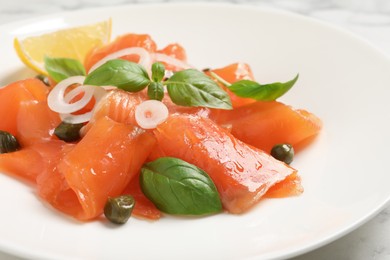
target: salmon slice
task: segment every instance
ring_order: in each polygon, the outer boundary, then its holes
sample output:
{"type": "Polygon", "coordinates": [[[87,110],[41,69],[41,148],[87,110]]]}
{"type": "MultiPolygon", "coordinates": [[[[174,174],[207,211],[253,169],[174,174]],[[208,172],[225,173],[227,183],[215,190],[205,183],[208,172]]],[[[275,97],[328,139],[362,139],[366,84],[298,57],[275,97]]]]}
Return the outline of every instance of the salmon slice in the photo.
{"type": "Polygon", "coordinates": [[[89,122],[82,130],[82,135],[88,132],[95,122],[103,117],[108,117],[113,120],[120,123],[136,125],[135,114],[135,110],[136,106],[142,102],[147,99],[146,95],[144,91],[133,93],[117,89],[112,90],[104,97],[98,102],[91,118],[89,122]]]}
{"type": "Polygon", "coordinates": [[[264,197],[269,198],[282,198],[294,196],[298,196],[304,192],[304,189],[301,183],[301,179],[299,175],[295,173],[290,175],[286,178],[286,179],[276,184],[270,188],[264,196],[264,197]]]}
{"type": "Polygon", "coordinates": [[[231,128],[231,132],[234,136],[242,141],[265,151],[269,153],[274,145],[282,143],[287,143],[291,144],[296,152],[302,149],[314,139],[320,131],[322,127],[321,120],[313,114],[305,110],[295,109],[282,103],[275,101],[270,102],[257,102],[231,110],[221,110],[215,111],[210,117],[220,125],[227,125],[231,128]]]}
{"type": "MultiPolygon", "coordinates": [[[[109,92],[103,99],[99,101],[88,124],[83,128],[82,133],[83,135],[88,132],[91,127],[95,121],[103,117],[107,116],[114,121],[126,124],[137,125],[135,118],[135,110],[137,106],[144,101],[148,99],[146,92],[144,91],[133,93],[121,90],[122,89],[114,89],[109,92]]],[[[179,113],[194,114],[205,117],[208,117],[210,113],[210,109],[206,108],[198,107],[189,107],[179,106],[173,103],[167,93],[163,98],[162,102],[167,106],[170,113],[179,113]]]]}
{"type": "Polygon", "coordinates": [[[0,113],[0,130],[6,131],[16,136],[17,132],[17,120],[21,102],[36,101],[45,101],[49,90],[47,86],[39,80],[34,78],[30,78],[32,79],[21,80],[8,85],[0,89],[0,102],[1,106],[0,113]]]}
{"type": "MultiPolygon", "coordinates": [[[[158,53],[164,54],[176,59],[181,60],[179,61],[187,62],[187,57],[185,49],[179,44],[177,43],[172,43],[163,48],[163,49],[155,51],[158,53]]],[[[176,71],[181,70],[184,68],[173,66],[175,65],[164,63],[166,62],[162,62],[164,65],[166,70],[176,71]]]]}
{"type": "Polygon", "coordinates": [[[0,154],[0,172],[5,173],[9,175],[19,177],[30,182],[35,183],[36,178],[44,169],[44,163],[39,153],[34,149],[30,148],[26,148],[21,150],[9,153],[0,154]]]}
{"type": "Polygon", "coordinates": [[[22,147],[25,147],[33,144],[51,140],[56,137],[53,134],[55,129],[61,122],[59,114],[51,110],[48,106],[46,101],[25,101],[20,104],[17,119],[17,138],[22,147]]]}
{"type": "MultiPolygon", "coordinates": [[[[91,51],[86,57],[84,63],[87,72],[92,66],[105,57],[110,54],[118,51],[122,49],[133,47],[141,47],[152,53],[156,51],[157,48],[155,43],[149,35],[143,34],[128,34],[117,37],[113,42],[105,46],[91,50],[91,51]]],[[[139,57],[135,55],[129,55],[121,58],[138,63],[139,57]]]]}
{"type": "Polygon", "coordinates": [[[168,94],[166,92],[162,101],[167,107],[169,111],[170,114],[178,113],[181,114],[190,114],[197,115],[202,117],[206,117],[208,118],[211,112],[212,111],[208,108],[204,107],[191,107],[176,105],[171,99],[168,94]]]}
{"type": "Polygon", "coordinates": [[[104,206],[108,197],[114,197],[120,195],[134,176],[136,176],[155,143],[155,139],[152,134],[148,133],[137,127],[118,123],[106,117],[102,117],[94,123],[87,135],[77,144],[70,151],[65,153],[63,157],[51,171],[47,171],[47,174],[40,176],[38,184],[38,193],[54,207],[80,220],[85,220],[92,219],[102,214],[104,206]]]}
{"type": "MultiPolygon", "coordinates": [[[[206,72],[206,74],[210,75],[210,71],[216,74],[221,78],[229,83],[233,83],[240,80],[255,80],[251,69],[249,65],[245,63],[234,63],[224,67],[210,70],[209,72],[206,72]]],[[[217,80],[217,82],[220,86],[222,88],[229,94],[232,104],[233,108],[235,108],[248,104],[255,102],[254,99],[247,98],[243,98],[236,95],[232,92],[225,86],[217,80]]]]}
{"type": "Polygon", "coordinates": [[[186,51],[185,51],[184,47],[177,43],[171,43],[173,44],[169,44],[162,49],[155,51],[158,53],[166,54],[167,55],[182,61],[186,61],[187,59],[186,51]]]}
{"type": "Polygon", "coordinates": [[[133,196],[136,202],[132,214],[133,215],[140,218],[145,218],[151,220],[157,220],[161,217],[161,213],[156,207],[144,194],[141,189],[139,179],[139,174],[136,175],[131,181],[129,185],[128,185],[123,193],[124,194],[129,194],[133,196]]]}
{"type": "Polygon", "coordinates": [[[52,168],[52,163],[57,163],[60,157],[62,149],[67,146],[72,146],[62,141],[58,140],[51,140],[53,141],[30,144],[30,146],[14,152],[8,153],[0,154],[0,172],[6,173],[10,175],[19,177],[35,184],[37,178],[42,174],[44,174],[47,170],[52,168]]]}
{"type": "Polygon", "coordinates": [[[207,172],[217,187],[224,208],[231,213],[241,213],[247,210],[260,200],[270,187],[283,180],[288,176],[296,172],[296,170],[285,164],[276,160],[261,150],[251,147],[240,141],[210,120],[208,119],[190,115],[172,115],[168,120],[156,128],[154,132],[159,147],[165,156],[171,156],[181,159],[197,166],[207,172]]]}

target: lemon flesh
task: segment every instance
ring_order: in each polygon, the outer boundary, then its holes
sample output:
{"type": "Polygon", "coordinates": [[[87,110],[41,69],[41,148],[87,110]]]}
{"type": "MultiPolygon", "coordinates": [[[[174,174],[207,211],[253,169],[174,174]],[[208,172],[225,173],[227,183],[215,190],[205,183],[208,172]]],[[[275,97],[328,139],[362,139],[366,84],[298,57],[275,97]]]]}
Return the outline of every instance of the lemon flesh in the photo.
{"type": "Polygon", "coordinates": [[[41,74],[48,75],[44,68],[44,57],[47,56],[52,57],[71,58],[76,59],[83,63],[86,56],[91,49],[102,46],[110,41],[111,33],[111,19],[94,24],[65,29],[37,36],[33,36],[22,39],[14,38],[14,48],[22,62],[26,64],[26,66],[41,74]]]}

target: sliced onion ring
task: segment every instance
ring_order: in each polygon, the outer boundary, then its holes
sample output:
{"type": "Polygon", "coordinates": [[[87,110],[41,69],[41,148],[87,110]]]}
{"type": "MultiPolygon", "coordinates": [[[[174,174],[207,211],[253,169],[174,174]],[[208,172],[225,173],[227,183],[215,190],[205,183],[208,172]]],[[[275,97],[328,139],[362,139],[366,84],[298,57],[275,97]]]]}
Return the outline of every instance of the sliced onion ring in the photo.
{"type": "Polygon", "coordinates": [[[47,99],[49,108],[54,111],[60,113],[71,113],[75,112],[79,110],[88,104],[91,99],[93,95],[93,92],[85,92],[81,99],[73,103],[67,103],[65,100],[64,95],[67,88],[74,84],[82,84],[86,78],[83,76],[72,76],[60,82],[53,88],[49,94],[47,99]]]}
{"type": "Polygon", "coordinates": [[[95,105],[94,109],[89,112],[79,115],[74,115],[70,113],[60,113],[60,115],[61,119],[65,122],[74,124],[83,123],[89,121],[91,118],[97,103],[105,96],[106,92],[107,93],[104,88],[98,86],[82,85],[78,87],[75,90],[78,88],[79,92],[72,93],[73,90],[70,92],[65,96],[65,100],[70,100],[82,92],[87,93],[92,92],[92,94],[95,99],[95,105]]]}
{"type": "Polygon", "coordinates": [[[155,100],[147,100],[138,105],[135,110],[135,118],[137,123],[141,128],[146,129],[151,129],[155,128],[160,124],[164,122],[168,117],[169,114],[168,109],[162,102],[155,100]]]}
{"type": "Polygon", "coordinates": [[[145,68],[149,68],[151,65],[151,57],[149,52],[145,49],[141,47],[133,47],[129,48],[126,48],[110,54],[106,56],[93,65],[90,69],[89,72],[90,73],[105,63],[110,60],[116,59],[124,56],[131,55],[138,55],[140,59],[138,63],[145,67],[145,68]]]}
{"type": "Polygon", "coordinates": [[[60,114],[60,117],[62,121],[70,124],[77,124],[87,122],[91,119],[92,115],[93,112],[91,111],[80,115],[66,114],[60,114]]]}
{"type": "MultiPolygon", "coordinates": [[[[85,88],[85,86],[84,85],[80,85],[73,89],[64,96],[64,100],[68,105],[70,101],[77,96],[82,93],[84,93],[83,96],[86,95],[91,96],[92,98],[94,90],[91,88],[85,88]]],[[[74,110],[73,112],[75,112],[74,110]]]]}
{"type": "Polygon", "coordinates": [[[172,65],[179,68],[186,69],[193,68],[189,64],[181,60],[180,60],[168,55],[160,53],[154,53],[153,56],[155,61],[163,62],[167,64],[172,65]]]}

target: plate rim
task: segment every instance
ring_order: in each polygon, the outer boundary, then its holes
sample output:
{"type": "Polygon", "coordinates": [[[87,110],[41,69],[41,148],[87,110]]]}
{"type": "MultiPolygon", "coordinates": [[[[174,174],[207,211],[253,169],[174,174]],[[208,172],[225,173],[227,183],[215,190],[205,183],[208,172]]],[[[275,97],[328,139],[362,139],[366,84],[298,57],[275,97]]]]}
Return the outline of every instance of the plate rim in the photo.
{"type": "MultiPolygon", "coordinates": [[[[218,8],[227,8],[247,10],[254,10],[276,14],[285,15],[324,27],[340,33],[362,43],[368,48],[380,55],[390,63],[390,55],[368,40],[344,28],[332,23],[282,9],[261,4],[256,5],[245,3],[209,2],[201,1],[199,2],[168,2],[160,3],[156,2],[148,3],[131,3],[108,6],[101,6],[89,7],[78,10],[57,12],[50,14],[39,15],[29,18],[2,24],[0,26],[0,32],[5,30],[9,32],[28,23],[33,23],[58,17],[64,17],[79,16],[84,13],[94,12],[103,10],[108,10],[108,14],[113,10],[121,8],[155,8],[161,6],[175,6],[188,7],[195,6],[203,8],[217,7],[218,8]]],[[[333,234],[318,240],[317,241],[302,247],[302,246],[292,251],[287,255],[273,255],[273,259],[281,259],[287,257],[295,257],[317,249],[338,239],[358,228],[373,218],[386,207],[390,204],[390,193],[388,198],[384,199],[382,203],[378,205],[354,222],[346,226],[333,234]]],[[[24,250],[24,248],[0,239],[0,251],[17,256],[26,257],[38,257],[48,259],[52,258],[63,259],[63,257],[58,255],[38,251],[24,250]]]]}

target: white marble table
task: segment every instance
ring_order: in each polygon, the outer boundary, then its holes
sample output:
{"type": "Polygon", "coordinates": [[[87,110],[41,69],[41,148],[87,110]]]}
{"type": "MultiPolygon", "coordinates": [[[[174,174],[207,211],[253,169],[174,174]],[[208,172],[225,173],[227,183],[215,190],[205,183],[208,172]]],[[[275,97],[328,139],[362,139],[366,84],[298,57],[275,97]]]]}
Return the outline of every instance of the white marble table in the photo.
{"type": "MultiPolygon", "coordinates": [[[[340,26],[359,35],[372,43],[390,56],[390,0],[384,0],[262,0],[220,0],[217,2],[230,2],[238,4],[271,6],[288,10],[330,22],[340,26]]],[[[309,260],[313,259],[320,260],[331,259],[354,260],[381,260],[390,259],[390,205],[381,212],[381,213],[353,232],[321,248],[301,256],[294,258],[294,260],[309,260]]],[[[172,2],[176,0],[15,0],[11,1],[5,0],[0,0],[0,24],[55,12],[74,10],[106,5],[115,5],[131,3],[156,2],[172,2]]],[[[16,260],[21,258],[0,252],[0,260],[16,260]]]]}

